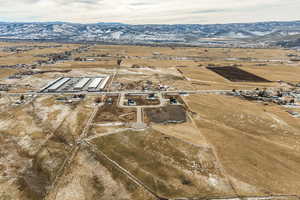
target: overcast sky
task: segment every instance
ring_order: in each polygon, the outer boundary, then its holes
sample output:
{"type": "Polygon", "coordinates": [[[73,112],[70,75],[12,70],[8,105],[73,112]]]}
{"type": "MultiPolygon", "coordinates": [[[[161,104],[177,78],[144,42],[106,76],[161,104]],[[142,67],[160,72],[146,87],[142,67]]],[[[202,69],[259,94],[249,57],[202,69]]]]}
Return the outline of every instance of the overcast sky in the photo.
{"type": "Polygon", "coordinates": [[[85,23],[108,22],[118,22],[134,24],[182,24],[187,23],[196,24],[219,23],[245,22],[266,21],[279,21],[300,20],[300,0],[14,0],[0,0],[0,21],[19,22],[61,21],[85,23]]]}

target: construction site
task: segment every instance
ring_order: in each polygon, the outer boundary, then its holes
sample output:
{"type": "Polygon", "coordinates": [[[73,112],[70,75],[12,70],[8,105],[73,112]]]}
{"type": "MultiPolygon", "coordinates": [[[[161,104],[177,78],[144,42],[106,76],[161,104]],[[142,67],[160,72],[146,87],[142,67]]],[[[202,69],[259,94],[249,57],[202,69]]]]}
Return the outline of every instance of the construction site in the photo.
{"type": "Polygon", "coordinates": [[[4,47],[0,52],[0,62],[3,67],[0,72],[0,199],[7,200],[194,200],[202,199],[211,200],[299,200],[300,192],[300,95],[300,62],[290,62],[289,54],[300,54],[294,50],[280,49],[250,49],[186,47],[159,47],[143,46],[58,44],[0,43],[4,47]],[[17,63],[19,68],[10,68],[17,63]],[[14,51],[19,51],[17,57],[14,51]]]}

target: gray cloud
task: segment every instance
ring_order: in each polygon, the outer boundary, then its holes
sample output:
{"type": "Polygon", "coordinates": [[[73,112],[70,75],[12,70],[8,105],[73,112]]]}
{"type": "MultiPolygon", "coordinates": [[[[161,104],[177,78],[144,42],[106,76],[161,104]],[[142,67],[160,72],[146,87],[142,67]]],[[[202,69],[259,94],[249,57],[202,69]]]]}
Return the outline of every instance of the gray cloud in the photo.
{"type": "Polygon", "coordinates": [[[216,9],[202,10],[201,9],[199,10],[192,11],[189,13],[194,14],[200,14],[211,13],[215,13],[226,12],[234,10],[230,8],[228,9],[216,9]]]}
{"type": "Polygon", "coordinates": [[[128,5],[135,6],[143,6],[156,5],[154,2],[133,2],[135,3],[131,3],[128,5]]]}
{"type": "Polygon", "coordinates": [[[97,0],[73,0],[69,1],[63,0],[56,0],[54,1],[60,4],[67,5],[79,3],[80,4],[98,4],[98,3],[103,1],[99,0],[101,1],[97,0]]]}
{"type": "Polygon", "coordinates": [[[97,0],[20,0],[16,1],[0,0],[0,20],[13,21],[65,21],[86,23],[101,22],[118,22],[138,24],[147,23],[216,23],[242,22],[278,20],[300,20],[300,14],[298,10],[300,6],[300,0],[263,0],[193,0],[97,0]]]}

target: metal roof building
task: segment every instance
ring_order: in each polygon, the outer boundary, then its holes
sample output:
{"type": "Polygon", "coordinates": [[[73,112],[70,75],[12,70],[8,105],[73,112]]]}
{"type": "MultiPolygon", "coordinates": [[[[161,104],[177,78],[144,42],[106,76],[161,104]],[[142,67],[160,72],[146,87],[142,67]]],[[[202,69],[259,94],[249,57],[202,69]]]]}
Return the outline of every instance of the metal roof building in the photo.
{"type": "Polygon", "coordinates": [[[100,87],[99,87],[101,90],[105,88],[106,85],[109,80],[110,76],[107,76],[101,83],[100,87]]]}
{"type": "Polygon", "coordinates": [[[48,88],[46,89],[49,91],[55,91],[64,84],[70,80],[70,78],[64,78],[60,79],[59,81],[57,81],[52,85],[48,88]]]}
{"type": "Polygon", "coordinates": [[[97,89],[97,88],[103,79],[104,78],[95,78],[90,84],[88,88],[91,89],[97,89]]]}
{"type": "Polygon", "coordinates": [[[90,80],[90,78],[82,78],[74,87],[74,89],[82,89],[90,80]]]}
{"type": "Polygon", "coordinates": [[[55,83],[64,78],[61,77],[56,79],[52,81],[51,81],[45,86],[43,88],[42,87],[40,91],[43,91],[48,88],[55,83]]]}

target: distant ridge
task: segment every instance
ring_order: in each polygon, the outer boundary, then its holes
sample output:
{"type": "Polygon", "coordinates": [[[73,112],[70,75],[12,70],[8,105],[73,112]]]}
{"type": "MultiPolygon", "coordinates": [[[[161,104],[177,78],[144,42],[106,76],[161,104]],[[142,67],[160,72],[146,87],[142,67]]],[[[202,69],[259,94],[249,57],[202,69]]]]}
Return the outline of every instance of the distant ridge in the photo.
{"type": "Polygon", "coordinates": [[[63,22],[0,22],[0,39],[15,40],[38,40],[55,41],[78,42],[107,42],[111,43],[142,44],[178,44],[201,45],[205,44],[209,45],[238,46],[251,46],[255,45],[266,46],[283,44],[282,41],[296,40],[300,38],[300,21],[287,21],[283,22],[277,21],[271,21],[269,22],[241,23],[219,24],[154,24],[134,25],[115,22],[102,22],[90,24],[86,24],[63,22]]]}

